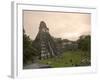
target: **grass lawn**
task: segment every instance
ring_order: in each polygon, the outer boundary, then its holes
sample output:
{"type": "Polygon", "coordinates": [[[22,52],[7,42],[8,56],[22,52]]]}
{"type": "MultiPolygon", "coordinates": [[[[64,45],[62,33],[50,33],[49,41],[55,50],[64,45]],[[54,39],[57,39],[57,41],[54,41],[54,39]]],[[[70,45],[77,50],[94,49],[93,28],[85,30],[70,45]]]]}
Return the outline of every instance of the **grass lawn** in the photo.
{"type": "Polygon", "coordinates": [[[87,56],[88,53],[87,52],[79,51],[69,51],[65,52],[59,56],[47,59],[44,60],[40,60],[39,63],[46,64],[47,64],[53,67],[53,68],[58,67],[66,67],[79,66],[86,66],[90,65],[90,58],[88,54],[87,56]]]}

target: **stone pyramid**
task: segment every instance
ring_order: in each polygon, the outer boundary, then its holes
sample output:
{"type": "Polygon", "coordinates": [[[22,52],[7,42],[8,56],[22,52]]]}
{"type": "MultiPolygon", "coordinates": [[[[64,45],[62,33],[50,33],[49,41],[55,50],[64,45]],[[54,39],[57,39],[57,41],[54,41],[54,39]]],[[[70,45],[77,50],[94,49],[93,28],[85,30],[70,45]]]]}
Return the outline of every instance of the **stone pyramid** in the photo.
{"type": "Polygon", "coordinates": [[[46,59],[50,57],[53,57],[57,55],[57,50],[56,45],[54,41],[49,32],[49,28],[47,28],[46,23],[43,21],[40,22],[39,31],[34,41],[34,42],[38,49],[40,53],[40,59],[46,59]]]}

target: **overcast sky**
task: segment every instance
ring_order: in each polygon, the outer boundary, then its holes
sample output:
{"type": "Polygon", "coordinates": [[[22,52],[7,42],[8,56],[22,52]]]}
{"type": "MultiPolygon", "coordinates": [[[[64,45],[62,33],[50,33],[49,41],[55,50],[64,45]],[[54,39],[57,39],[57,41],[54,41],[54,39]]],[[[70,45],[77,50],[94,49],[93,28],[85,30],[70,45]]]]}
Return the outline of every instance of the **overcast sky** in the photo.
{"type": "Polygon", "coordinates": [[[34,40],[37,34],[39,29],[39,25],[41,21],[44,21],[49,29],[50,34],[55,37],[65,39],[73,40],[73,41],[78,39],[79,37],[79,36],[83,35],[87,35],[90,34],[91,19],[91,15],[90,14],[74,13],[70,13],[52,12],[36,11],[24,11],[23,22],[25,31],[27,35],[29,35],[30,38],[34,40]]]}

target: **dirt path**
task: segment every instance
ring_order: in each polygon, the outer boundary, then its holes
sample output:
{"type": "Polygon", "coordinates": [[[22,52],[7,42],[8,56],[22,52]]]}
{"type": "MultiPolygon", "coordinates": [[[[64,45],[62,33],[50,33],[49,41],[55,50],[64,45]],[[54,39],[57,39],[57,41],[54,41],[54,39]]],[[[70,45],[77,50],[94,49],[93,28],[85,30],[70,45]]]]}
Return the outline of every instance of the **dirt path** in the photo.
{"type": "Polygon", "coordinates": [[[35,63],[28,65],[24,66],[24,69],[33,69],[46,68],[51,68],[51,66],[49,65],[42,64],[36,63],[35,63]]]}

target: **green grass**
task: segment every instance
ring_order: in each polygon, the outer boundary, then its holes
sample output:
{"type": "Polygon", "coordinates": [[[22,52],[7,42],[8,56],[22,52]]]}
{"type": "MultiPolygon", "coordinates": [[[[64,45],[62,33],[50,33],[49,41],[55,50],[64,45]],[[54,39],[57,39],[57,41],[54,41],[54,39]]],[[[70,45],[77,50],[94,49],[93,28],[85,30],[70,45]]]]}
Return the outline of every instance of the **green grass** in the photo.
{"type": "Polygon", "coordinates": [[[90,60],[89,55],[85,55],[87,54],[87,52],[77,51],[68,51],[66,52],[65,52],[59,56],[47,59],[43,60],[40,60],[39,63],[51,65],[53,67],[68,67],[77,66],[81,66],[82,65],[83,66],[91,64],[86,61],[87,59],[90,60]],[[82,61],[82,60],[84,60],[83,64],[82,61]]]}

